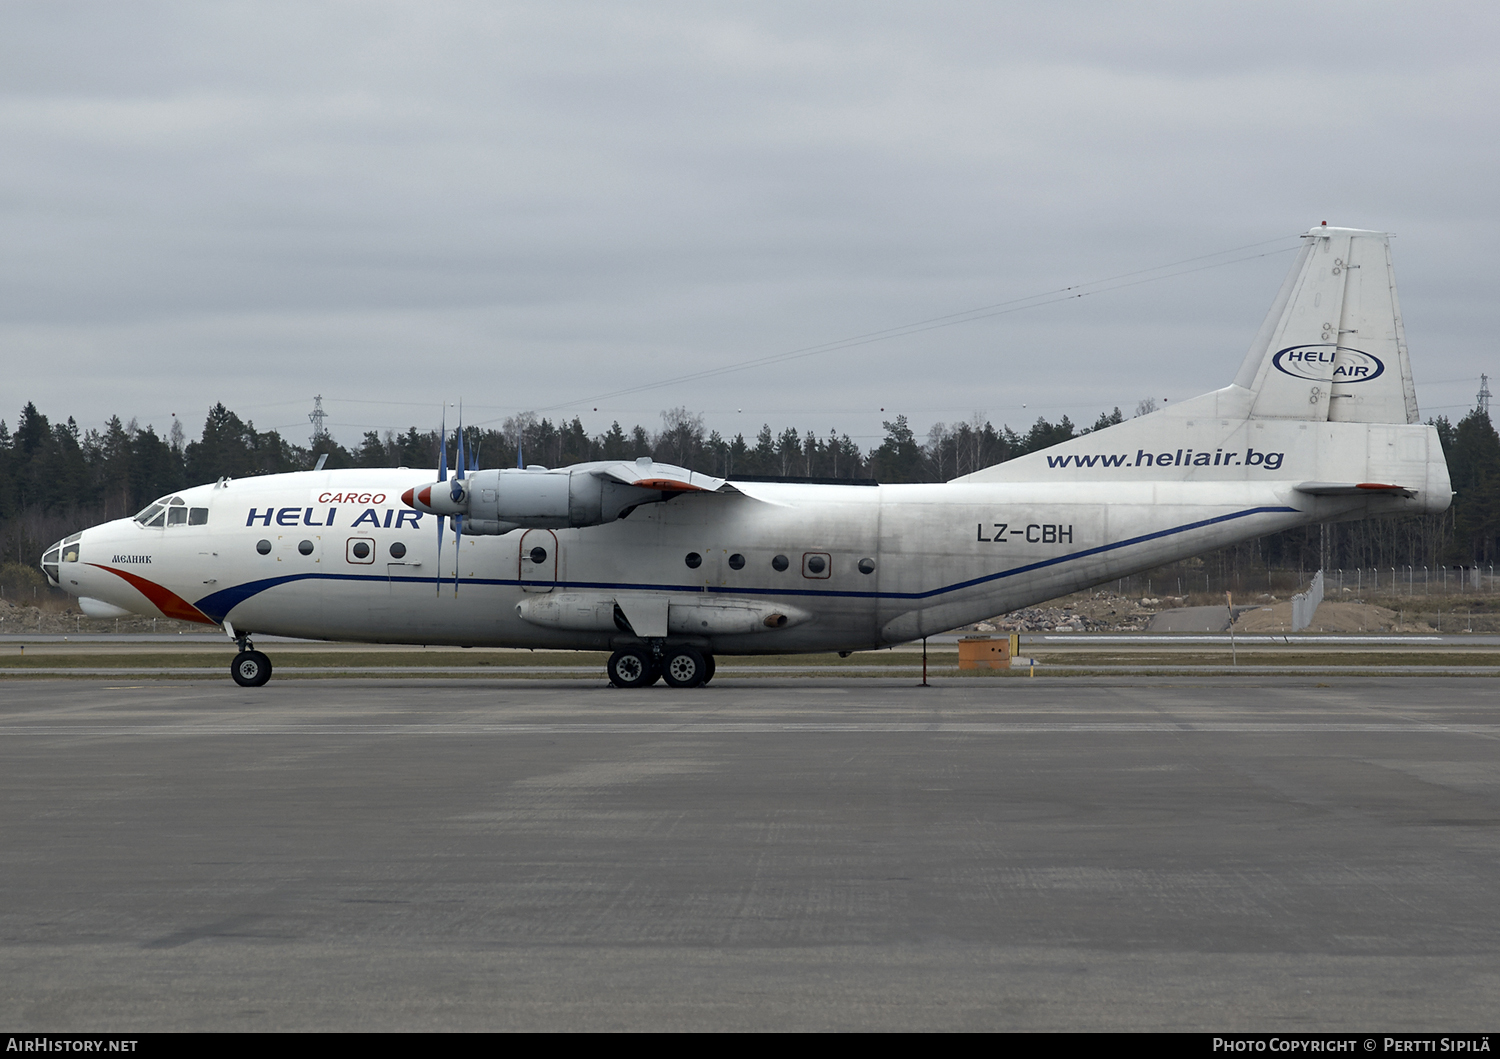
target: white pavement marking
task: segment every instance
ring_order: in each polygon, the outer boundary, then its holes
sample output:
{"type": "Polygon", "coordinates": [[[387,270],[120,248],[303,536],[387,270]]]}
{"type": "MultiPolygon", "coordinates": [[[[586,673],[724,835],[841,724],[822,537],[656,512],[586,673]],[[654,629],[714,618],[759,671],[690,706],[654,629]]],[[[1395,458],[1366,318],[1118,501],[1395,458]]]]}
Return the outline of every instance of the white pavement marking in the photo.
{"type": "Polygon", "coordinates": [[[1368,722],[1181,722],[1038,723],[1008,722],[644,722],[396,724],[250,724],[231,722],[220,724],[149,724],[0,725],[0,734],[27,735],[309,735],[403,735],[654,734],[868,733],[1017,735],[1067,733],[1305,733],[1419,733],[1500,736],[1500,724],[1456,724],[1368,722]]]}

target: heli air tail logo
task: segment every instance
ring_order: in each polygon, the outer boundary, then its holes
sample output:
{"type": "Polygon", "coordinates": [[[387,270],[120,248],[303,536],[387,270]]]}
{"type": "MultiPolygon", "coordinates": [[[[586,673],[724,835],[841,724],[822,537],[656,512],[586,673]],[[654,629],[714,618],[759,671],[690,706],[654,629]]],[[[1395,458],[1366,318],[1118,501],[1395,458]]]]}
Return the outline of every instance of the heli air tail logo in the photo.
{"type": "Polygon", "coordinates": [[[1362,351],[1329,343],[1292,346],[1277,352],[1273,359],[1273,365],[1281,372],[1300,379],[1338,383],[1356,383],[1370,381],[1382,375],[1386,367],[1380,359],[1362,351]]]}

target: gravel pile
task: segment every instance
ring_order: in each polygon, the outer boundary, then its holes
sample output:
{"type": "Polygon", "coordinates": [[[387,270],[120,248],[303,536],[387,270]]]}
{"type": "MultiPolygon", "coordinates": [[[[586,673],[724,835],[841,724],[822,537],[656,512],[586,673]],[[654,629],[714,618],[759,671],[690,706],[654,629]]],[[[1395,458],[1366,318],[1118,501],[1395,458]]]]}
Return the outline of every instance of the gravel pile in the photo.
{"type": "Polygon", "coordinates": [[[1077,597],[1057,606],[1029,607],[998,616],[965,628],[978,632],[1012,632],[1067,631],[1090,632],[1141,631],[1153,615],[1162,609],[1181,605],[1183,601],[1172,598],[1127,598],[1108,592],[1099,592],[1088,596],[1077,597]]]}

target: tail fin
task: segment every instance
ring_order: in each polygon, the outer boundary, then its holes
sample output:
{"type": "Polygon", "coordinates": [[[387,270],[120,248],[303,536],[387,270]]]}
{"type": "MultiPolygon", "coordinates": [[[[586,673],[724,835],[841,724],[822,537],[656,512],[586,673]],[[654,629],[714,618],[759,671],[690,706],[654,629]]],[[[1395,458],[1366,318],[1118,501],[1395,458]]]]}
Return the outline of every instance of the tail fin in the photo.
{"type": "Polygon", "coordinates": [[[1236,377],[1235,384],[1253,392],[1250,418],[1398,424],[1418,423],[1419,414],[1396,291],[1387,233],[1322,226],[1304,235],[1306,243],[1236,377]]]}
{"type": "Polygon", "coordinates": [[[1262,483],[1318,501],[1317,518],[1365,517],[1351,512],[1394,514],[1443,511],[1450,502],[1451,484],[1435,427],[1421,425],[1392,273],[1387,234],[1321,226],[1313,229],[1232,385],[964,476],[969,482],[1129,482],[1262,483]]]}

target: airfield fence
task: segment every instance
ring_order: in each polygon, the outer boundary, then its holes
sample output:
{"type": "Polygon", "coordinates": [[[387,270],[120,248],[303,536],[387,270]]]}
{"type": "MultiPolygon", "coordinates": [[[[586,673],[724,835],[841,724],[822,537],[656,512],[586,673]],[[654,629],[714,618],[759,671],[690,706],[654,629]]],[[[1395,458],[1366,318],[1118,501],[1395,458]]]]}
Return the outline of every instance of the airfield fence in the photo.
{"type": "MultiPolygon", "coordinates": [[[[1385,598],[1424,598],[1500,596],[1495,565],[1451,566],[1405,566],[1394,566],[1324,570],[1324,591],[1331,600],[1347,600],[1367,596],[1385,598]]],[[[1218,571],[1184,565],[1164,567],[1116,580],[1113,585],[1117,594],[1128,597],[1195,596],[1202,594],[1222,597],[1225,591],[1249,597],[1265,592],[1283,598],[1310,587],[1316,571],[1273,569],[1218,571]]]]}

